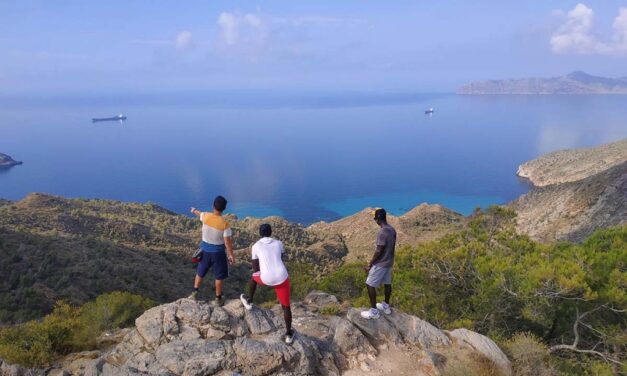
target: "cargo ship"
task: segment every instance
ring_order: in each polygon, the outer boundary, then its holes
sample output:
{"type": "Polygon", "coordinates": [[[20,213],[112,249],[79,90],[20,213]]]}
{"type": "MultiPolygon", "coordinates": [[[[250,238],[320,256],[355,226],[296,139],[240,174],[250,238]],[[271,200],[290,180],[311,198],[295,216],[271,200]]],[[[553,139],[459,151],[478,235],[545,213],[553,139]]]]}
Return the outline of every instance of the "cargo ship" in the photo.
{"type": "Polygon", "coordinates": [[[92,122],[111,121],[123,121],[127,119],[127,118],[125,115],[121,114],[118,115],[113,117],[103,118],[92,118],[92,122]]]}

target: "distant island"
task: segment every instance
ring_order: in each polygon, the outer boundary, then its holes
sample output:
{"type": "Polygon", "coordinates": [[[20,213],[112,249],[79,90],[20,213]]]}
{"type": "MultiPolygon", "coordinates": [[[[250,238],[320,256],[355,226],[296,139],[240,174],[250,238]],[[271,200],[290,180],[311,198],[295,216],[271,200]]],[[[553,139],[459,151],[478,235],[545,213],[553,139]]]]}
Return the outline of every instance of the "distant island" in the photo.
{"type": "Polygon", "coordinates": [[[6,168],[11,167],[15,165],[19,165],[23,163],[20,161],[16,161],[12,158],[6,154],[0,153],[0,168],[6,168]]]}
{"type": "Polygon", "coordinates": [[[483,95],[496,94],[500,95],[511,94],[541,94],[545,95],[554,94],[627,94],[627,77],[613,78],[609,78],[590,75],[581,71],[577,71],[564,76],[549,78],[531,78],[498,80],[474,81],[461,87],[457,90],[457,94],[468,95],[483,95]]]}

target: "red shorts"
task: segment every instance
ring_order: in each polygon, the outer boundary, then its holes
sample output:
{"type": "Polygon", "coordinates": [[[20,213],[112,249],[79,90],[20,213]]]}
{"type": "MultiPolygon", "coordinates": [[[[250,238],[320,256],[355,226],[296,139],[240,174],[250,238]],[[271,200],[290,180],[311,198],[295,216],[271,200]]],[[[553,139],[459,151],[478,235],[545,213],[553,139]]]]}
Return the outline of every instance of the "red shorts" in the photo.
{"type": "MultiPolygon", "coordinates": [[[[274,288],[278,300],[282,306],[286,307],[290,305],[290,282],[288,277],[285,281],[278,285],[274,286],[269,286],[274,288]]],[[[260,273],[257,272],[252,275],[253,280],[260,285],[266,285],[262,281],[260,277],[260,273]]]]}

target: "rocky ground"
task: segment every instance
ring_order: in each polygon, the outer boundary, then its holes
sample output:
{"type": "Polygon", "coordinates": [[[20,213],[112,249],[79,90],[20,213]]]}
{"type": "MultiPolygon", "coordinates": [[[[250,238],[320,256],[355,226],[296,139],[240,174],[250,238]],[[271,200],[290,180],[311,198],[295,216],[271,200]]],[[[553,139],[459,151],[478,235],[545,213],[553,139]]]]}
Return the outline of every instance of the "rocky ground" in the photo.
{"type": "Polygon", "coordinates": [[[538,158],[527,162],[519,166],[517,173],[518,176],[529,179],[534,186],[539,187],[570,182],[578,181],[597,174],[627,161],[627,138],[619,141],[590,148],[584,148],[563,150],[549,153],[538,158]]]}
{"type": "Polygon", "coordinates": [[[401,375],[439,375],[458,366],[469,367],[469,360],[481,359],[483,364],[489,364],[495,375],[512,375],[510,361],[493,341],[483,335],[464,329],[443,331],[416,317],[396,311],[377,320],[366,320],[361,318],[359,309],[341,309],[337,315],[322,315],[323,307],[338,307],[338,300],[334,296],[319,292],[311,292],[303,302],[293,304],[294,315],[295,341],[291,346],[281,341],[284,325],[279,305],[272,309],[263,309],[256,306],[250,311],[244,310],[239,300],[231,300],[223,307],[185,299],[152,308],[137,319],[135,328],[117,333],[111,340],[114,344],[100,350],[70,355],[51,368],[44,370],[27,370],[0,362],[0,374],[5,375],[227,375],[401,375]]]}

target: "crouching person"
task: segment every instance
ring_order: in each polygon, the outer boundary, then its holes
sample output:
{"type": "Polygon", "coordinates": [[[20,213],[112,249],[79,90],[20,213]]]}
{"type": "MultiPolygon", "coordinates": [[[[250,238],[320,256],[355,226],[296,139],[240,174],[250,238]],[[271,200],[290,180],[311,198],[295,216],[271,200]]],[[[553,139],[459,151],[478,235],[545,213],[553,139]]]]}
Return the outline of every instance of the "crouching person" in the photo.
{"type": "Polygon", "coordinates": [[[290,284],[288,272],[282,260],[282,256],[284,249],[282,242],[271,237],[272,233],[272,227],[268,224],[262,224],[259,229],[259,233],[261,237],[252,247],[252,258],[253,274],[251,279],[248,284],[248,294],[241,294],[240,298],[244,306],[247,310],[251,310],[253,300],[257,285],[266,285],[274,288],[277,298],[282,307],[284,315],[286,330],[283,340],[288,344],[293,343],[292,316],[290,304],[290,284]]]}

